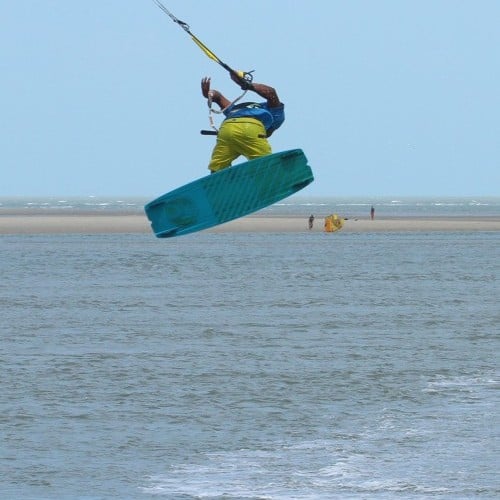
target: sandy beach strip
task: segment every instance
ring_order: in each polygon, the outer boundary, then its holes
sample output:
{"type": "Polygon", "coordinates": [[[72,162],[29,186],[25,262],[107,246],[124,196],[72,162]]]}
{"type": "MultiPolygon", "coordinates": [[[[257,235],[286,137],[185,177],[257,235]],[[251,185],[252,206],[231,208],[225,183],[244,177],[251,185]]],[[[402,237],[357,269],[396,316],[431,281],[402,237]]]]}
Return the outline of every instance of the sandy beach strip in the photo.
{"type": "MultiPolygon", "coordinates": [[[[145,216],[136,214],[13,214],[0,214],[0,234],[103,234],[126,233],[152,233],[149,222],[145,216]]],[[[404,217],[378,218],[374,220],[364,219],[346,219],[340,232],[416,232],[448,231],[459,232],[488,231],[500,231],[500,217],[430,217],[424,218],[404,217]]],[[[213,233],[234,232],[324,232],[323,217],[316,217],[312,231],[308,230],[307,217],[253,216],[252,215],[206,230],[213,233]]]]}

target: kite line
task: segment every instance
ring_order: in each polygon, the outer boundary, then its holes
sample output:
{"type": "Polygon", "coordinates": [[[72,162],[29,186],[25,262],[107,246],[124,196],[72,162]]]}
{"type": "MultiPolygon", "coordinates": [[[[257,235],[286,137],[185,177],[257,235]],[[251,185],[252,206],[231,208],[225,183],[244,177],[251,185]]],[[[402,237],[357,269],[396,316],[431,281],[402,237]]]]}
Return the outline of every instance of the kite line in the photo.
{"type": "Polygon", "coordinates": [[[251,84],[254,76],[252,74],[254,70],[246,72],[234,70],[224,62],[212,51],[198,38],[191,32],[190,27],[187,23],[179,19],[170,12],[160,0],[153,0],[156,5],[188,34],[190,35],[192,39],[201,50],[211,59],[228,71],[237,75],[241,81],[241,85],[243,89],[251,84]]]}

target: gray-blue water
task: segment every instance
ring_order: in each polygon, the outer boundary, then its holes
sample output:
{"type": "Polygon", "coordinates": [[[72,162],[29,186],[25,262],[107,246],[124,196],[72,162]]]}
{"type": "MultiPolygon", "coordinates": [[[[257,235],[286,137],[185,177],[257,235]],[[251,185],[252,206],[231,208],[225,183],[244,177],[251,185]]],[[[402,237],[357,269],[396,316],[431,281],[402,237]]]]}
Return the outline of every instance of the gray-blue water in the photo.
{"type": "Polygon", "coordinates": [[[7,499],[123,499],[127,498],[208,499],[449,499],[498,498],[499,418],[500,233],[354,233],[197,234],[166,241],[147,235],[87,235],[0,236],[0,378],[0,497],[7,499]]]}
{"type": "MultiPolygon", "coordinates": [[[[308,217],[312,211],[316,216],[323,216],[335,213],[347,218],[368,217],[372,205],[377,216],[390,217],[461,217],[465,216],[478,217],[500,216],[500,197],[388,197],[321,197],[307,196],[298,194],[287,198],[258,212],[259,215],[270,216],[293,216],[308,217]]],[[[32,197],[0,197],[0,215],[11,210],[22,210],[28,213],[55,213],[62,212],[78,214],[84,211],[92,213],[99,212],[139,213],[143,215],[143,206],[154,197],[101,197],[89,196],[76,198],[54,197],[46,198],[32,197]]]]}

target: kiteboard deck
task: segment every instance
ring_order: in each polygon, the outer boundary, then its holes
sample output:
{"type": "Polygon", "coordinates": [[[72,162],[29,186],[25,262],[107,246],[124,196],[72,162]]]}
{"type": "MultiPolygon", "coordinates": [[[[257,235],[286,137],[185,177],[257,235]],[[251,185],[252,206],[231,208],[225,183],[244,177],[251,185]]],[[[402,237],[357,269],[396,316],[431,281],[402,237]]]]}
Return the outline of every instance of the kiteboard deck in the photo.
{"type": "Polygon", "coordinates": [[[245,162],[204,177],[176,189],[152,201],[144,207],[153,231],[158,238],[167,238],[186,234],[209,228],[249,214],[273,204],[301,190],[314,180],[313,173],[301,148],[276,153],[245,162]]]}

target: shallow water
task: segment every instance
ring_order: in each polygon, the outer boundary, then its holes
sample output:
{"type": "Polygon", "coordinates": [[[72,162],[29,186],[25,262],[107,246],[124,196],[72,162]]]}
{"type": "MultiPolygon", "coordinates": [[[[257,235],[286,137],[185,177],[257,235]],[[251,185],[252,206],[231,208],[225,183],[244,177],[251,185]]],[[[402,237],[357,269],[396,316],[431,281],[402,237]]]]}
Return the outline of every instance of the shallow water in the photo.
{"type": "MultiPolygon", "coordinates": [[[[373,205],[376,217],[480,217],[500,216],[500,197],[485,196],[475,197],[390,197],[386,196],[368,197],[340,197],[334,196],[326,197],[310,196],[299,193],[259,211],[258,215],[269,216],[295,216],[307,219],[311,213],[320,217],[334,213],[348,218],[363,217],[368,218],[373,205]]],[[[80,197],[0,197],[0,214],[15,211],[38,214],[55,213],[99,213],[144,214],[143,206],[153,198],[152,194],[151,198],[143,197],[98,197],[94,196],[80,197]]]]}
{"type": "Polygon", "coordinates": [[[496,472],[499,448],[498,387],[500,237],[499,233],[457,233],[353,234],[343,233],[200,234],[163,241],[148,235],[0,236],[1,369],[0,418],[2,436],[0,497],[5,498],[230,498],[308,499],[357,498],[496,498],[500,493],[496,472]]]}

